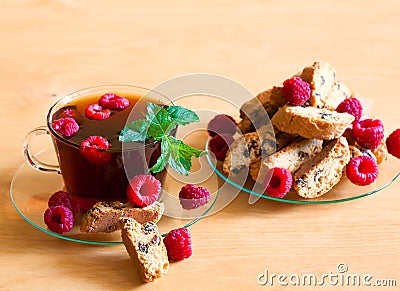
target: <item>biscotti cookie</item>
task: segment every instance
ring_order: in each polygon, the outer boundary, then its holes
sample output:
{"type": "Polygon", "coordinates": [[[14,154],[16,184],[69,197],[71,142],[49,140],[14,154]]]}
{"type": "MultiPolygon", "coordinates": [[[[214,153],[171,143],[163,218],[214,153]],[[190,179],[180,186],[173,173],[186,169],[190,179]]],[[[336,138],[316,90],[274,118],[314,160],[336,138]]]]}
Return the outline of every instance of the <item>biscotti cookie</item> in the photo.
{"type": "Polygon", "coordinates": [[[354,121],[354,117],[347,113],[341,113],[334,111],[312,107],[311,106],[307,107],[284,105],[286,106],[281,107],[271,120],[272,125],[276,127],[279,130],[287,133],[298,134],[305,138],[312,138],[328,140],[334,139],[340,137],[348,126],[354,121]]]}
{"type": "Polygon", "coordinates": [[[372,150],[372,154],[376,157],[376,160],[378,165],[382,163],[387,160],[388,156],[388,152],[385,140],[383,138],[381,142],[376,149],[372,150]]]}
{"type": "Polygon", "coordinates": [[[295,174],[293,178],[293,187],[299,196],[306,198],[315,198],[323,195],[329,191],[340,181],[344,167],[346,166],[350,159],[350,150],[346,138],[342,137],[329,142],[323,149],[313,158],[305,162],[295,174]]]}
{"type": "Polygon", "coordinates": [[[323,142],[322,140],[314,139],[302,139],[294,142],[285,147],[274,154],[265,158],[259,166],[255,164],[250,167],[250,174],[253,180],[259,183],[263,183],[266,175],[269,170],[275,167],[286,168],[293,174],[299,169],[301,165],[305,163],[308,159],[312,158],[321,151],[323,142]]]}
{"type": "Polygon", "coordinates": [[[273,154],[278,149],[274,136],[272,127],[264,126],[257,131],[245,134],[238,137],[230,146],[223,164],[223,172],[227,174],[231,173],[235,175],[250,167],[251,163],[253,163],[261,156],[267,156],[273,154]]]}
{"type": "Polygon", "coordinates": [[[311,91],[311,95],[309,101],[312,106],[320,108],[324,107],[332,88],[335,83],[335,79],[336,75],[335,69],[328,63],[324,61],[315,61],[313,65],[304,68],[301,74],[301,78],[310,84],[311,91]]]}
{"type": "Polygon", "coordinates": [[[340,82],[336,82],[333,86],[324,105],[324,108],[331,110],[336,110],[339,104],[347,98],[350,98],[352,94],[350,90],[344,83],[340,82]]]}
{"type": "Polygon", "coordinates": [[[360,156],[368,156],[375,160],[376,162],[376,158],[375,156],[372,152],[371,150],[362,148],[355,144],[356,145],[349,145],[350,155],[351,159],[352,158],[360,156]]]}
{"type": "Polygon", "coordinates": [[[151,282],[167,274],[169,263],[166,249],[161,236],[158,231],[158,228],[156,224],[149,222],[142,225],[132,218],[120,218],[118,223],[121,230],[121,237],[128,253],[136,267],[141,277],[144,282],[151,282]]]}
{"type": "Polygon", "coordinates": [[[164,209],[164,204],[156,201],[152,204],[143,208],[137,208],[133,207],[129,204],[124,204],[117,201],[115,202],[98,202],[89,210],[83,215],[82,222],[80,228],[81,232],[94,233],[109,233],[118,230],[118,221],[120,217],[128,217],[136,219],[140,223],[151,222],[156,223],[161,219],[164,209]]]}

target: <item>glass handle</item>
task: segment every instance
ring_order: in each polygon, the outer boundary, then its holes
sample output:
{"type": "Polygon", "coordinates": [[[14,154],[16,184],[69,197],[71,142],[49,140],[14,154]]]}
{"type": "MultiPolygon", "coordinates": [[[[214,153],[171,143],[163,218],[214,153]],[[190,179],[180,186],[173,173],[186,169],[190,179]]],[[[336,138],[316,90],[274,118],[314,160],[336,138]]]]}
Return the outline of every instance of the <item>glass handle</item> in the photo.
{"type": "Polygon", "coordinates": [[[41,171],[54,172],[61,173],[60,169],[58,165],[52,165],[41,161],[35,157],[35,155],[30,152],[29,144],[32,139],[37,136],[40,135],[51,134],[46,126],[40,126],[29,132],[25,137],[23,142],[23,146],[22,150],[27,162],[34,168],[41,171]]]}

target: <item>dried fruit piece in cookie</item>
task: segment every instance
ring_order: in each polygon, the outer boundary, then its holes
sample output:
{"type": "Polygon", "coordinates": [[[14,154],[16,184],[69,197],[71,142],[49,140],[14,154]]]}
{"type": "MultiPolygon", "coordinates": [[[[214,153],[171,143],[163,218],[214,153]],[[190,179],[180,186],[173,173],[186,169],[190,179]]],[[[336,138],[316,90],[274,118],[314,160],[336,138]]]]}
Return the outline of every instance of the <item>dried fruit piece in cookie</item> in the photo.
{"type": "Polygon", "coordinates": [[[297,77],[293,77],[289,79],[288,79],[283,82],[283,86],[282,93],[288,103],[292,105],[303,105],[310,97],[310,87],[309,83],[305,82],[301,78],[297,77]]]}
{"type": "Polygon", "coordinates": [[[184,228],[179,228],[170,231],[164,239],[164,243],[167,250],[169,260],[179,261],[188,258],[192,255],[192,246],[191,235],[188,229],[184,228]]]}
{"type": "Polygon", "coordinates": [[[200,186],[196,186],[192,184],[188,184],[181,188],[181,189],[179,193],[179,198],[182,208],[188,210],[195,209],[202,206],[207,204],[209,202],[210,196],[210,192],[205,188],[200,186]]]}
{"type": "Polygon", "coordinates": [[[79,126],[77,122],[72,118],[71,117],[67,117],[65,118],[61,118],[56,120],[52,122],[52,128],[57,132],[63,136],[65,138],[70,138],[76,134],[79,130],[79,126]]]}
{"type": "Polygon", "coordinates": [[[110,144],[106,138],[99,136],[90,136],[80,143],[80,152],[83,157],[89,162],[98,166],[104,166],[109,162],[111,158],[111,154],[104,151],[110,148],[110,144]]]}
{"type": "Polygon", "coordinates": [[[127,190],[128,199],[134,206],[143,207],[150,205],[156,201],[161,191],[161,182],[151,175],[137,175],[131,179],[128,185],[127,190]]]}
{"type": "Polygon", "coordinates": [[[361,147],[373,150],[377,148],[381,142],[384,136],[384,126],[380,119],[365,119],[354,123],[353,124],[353,135],[356,141],[361,147]]]}
{"type": "Polygon", "coordinates": [[[288,170],[284,168],[280,168],[276,167],[271,169],[267,175],[264,184],[265,189],[266,187],[266,192],[269,196],[277,198],[282,198],[288,193],[291,188],[293,180],[291,174],[288,170]]]}
{"type": "Polygon", "coordinates": [[[386,143],[388,151],[390,154],[398,158],[400,158],[400,129],[397,129],[391,133],[386,140],[386,143]]]}
{"type": "Polygon", "coordinates": [[[374,182],[378,176],[378,168],[377,164],[375,160],[368,156],[360,156],[352,158],[346,167],[346,175],[349,180],[353,183],[360,186],[365,186],[370,184],[374,182]]]}
{"type": "Polygon", "coordinates": [[[59,234],[63,234],[70,231],[73,227],[74,223],[74,216],[71,210],[67,207],[62,205],[52,206],[47,209],[44,214],[44,221],[50,230],[59,234]]]}
{"type": "Polygon", "coordinates": [[[130,103],[129,104],[129,100],[121,96],[112,93],[109,93],[102,95],[98,102],[98,104],[104,108],[120,111],[128,107],[130,103]]]}

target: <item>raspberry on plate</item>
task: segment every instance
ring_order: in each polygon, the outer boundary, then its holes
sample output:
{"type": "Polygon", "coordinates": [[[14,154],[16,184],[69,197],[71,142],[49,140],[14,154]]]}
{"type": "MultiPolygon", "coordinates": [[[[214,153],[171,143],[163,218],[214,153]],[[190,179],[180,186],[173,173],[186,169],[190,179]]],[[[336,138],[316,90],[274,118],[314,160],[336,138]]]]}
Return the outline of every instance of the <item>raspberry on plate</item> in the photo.
{"type": "Polygon", "coordinates": [[[387,149],[390,154],[398,158],[400,158],[400,128],[394,131],[387,137],[386,142],[387,149]]]}
{"type": "Polygon", "coordinates": [[[352,98],[347,98],[339,104],[336,110],[337,112],[344,113],[348,113],[354,116],[356,121],[359,121],[362,115],[362,112],[363,108],[361,103],[357,98],[351,97],[352,98]]]}
{"type": "Polygon", "coordinates": [[[205,188],[200,186],[196,186],[192,184],[188,184],[181,188],[181,189],[179,193],[179,198],[182,208],[188,210],[195,209],[208,203],[210,198],[210,192],[205,188]]]}
{"type": "Polygon", "coordinates": [[[293,180],[291,173],[285,168],[275,167],[268,172],[264,185],[267,195],[277,198],[282,198],[288,193],[292,186],[293,180]]]}
{"type": "Polygon", "coordinates": [[[103,95],[102,95],[98,102],[99,105],[103,107],[108,109],[120,111],[128,107],[130,103],[129,104],[129,100],[125,98],[112,93],[108,93],[103,95]]]}
{"type": "Polygon", "coordinates": [[[79,126],[78,123],[72,118],[69,117],[65,118],[61,118],[56,120],[52,122],[52,128],[57,132],[63,136],[65,138],[70,138],[76,134],[79,130],[79,126]]]}
{"type": "Polygon", "coordinates": [[[74,216],[78,213],[80,212],[80,208],[78,204],[73,200],[69,194],[69,193],[62,191],[57,191],[50,197],[48,201],[48,205],[49,207],[62,205],[70,209],[74,216]]]}
{"type": "Polygon", "coordinates": [[[107,164],[111,158],[111,154],[103,150],[109,149],[110,145],[107,139],[103,137],[99,136],[90,136],[82,141],[80,145],[80,152],[83,157],[88,161],[98,166],[103,166],[107,164]]]}
{"type": "Polygon", "coordinates": [[[384,136],[384,126],[380,119],[365,119],[360,121],[354,121],[353,126],[353,135],[357,143],[362,147],[368,149],[373,150],[377,148],[381,142],[384,136]]]}
{"type": "Polygon", "coordinates": [[[298,77],[293,77],[289,79],[288,79],[283,82],[282,94],[290,105],[302,105],[310,98],[311,92],[310,86],[309,84],[298,77]]]}
{"type": "Polygon", "coordinates": [[[85,110],[85,115],[88,119],[95,120],[103,120],[109,118],[111,115],[111,111],[108,109],[104,109],[101,105],[97,104],[90,104],[92,105],[88,105],[85,110]]]}
{"type": "Polygon", "coordinates": [[[132,205],[140,207],[145,207],[152,204],[157,200],[159,195],[161,191],[161,182],[151,175],[146,175],[138,175],[132,178],[129,183],[127,189],[127,195],[129,200],[132,205]]]}
{"type": "Polygon", "coordinates": [[[236,132],[237,128],[237,125],[235,120],[231,116],[224,114],[219,114],[215,116],[209,121],[207,128],[208,134],[212,137],[216,135],[226,134],[230,134],[232,135],[236,132]]]}
{"type": "Polygon", "coordinates": [[[353,183],[357,185],[362,186],[368,185],[374,182],[378,175],[378,167],[376,161],[371,157],[363,155],[352,158],[346,167],[346,175],[349,180],[353,183]]]}
{"type": "Polygon", "coordinates": [[[69,232],[73,228],[74,222],[74,216],[71,210],[67,207],[62,205],[52,206],[47,209],[44,214],[44,221],[50,230],[59,234],[64,234],[62,233],[69,232]]]}
{"type": "Polygon", "coordinates": [[[220,161],[224,161],[225,157],[230,145],[233,143],[234,139],[232,135],[230,134],[222,134],[220,135],[215,135],[209,142],[209,148],[211,152],[215,155],[216,159],[220,161]]]}
{"type": "Polygon", "coordinates": [[[170,260],[179,261],[188,258],[192,255],[192,246],[191,235],[188,229],[184,228],[179,228],[170,231],[163,240],[164,243],[167,250],[168,257],[170,260]]]}

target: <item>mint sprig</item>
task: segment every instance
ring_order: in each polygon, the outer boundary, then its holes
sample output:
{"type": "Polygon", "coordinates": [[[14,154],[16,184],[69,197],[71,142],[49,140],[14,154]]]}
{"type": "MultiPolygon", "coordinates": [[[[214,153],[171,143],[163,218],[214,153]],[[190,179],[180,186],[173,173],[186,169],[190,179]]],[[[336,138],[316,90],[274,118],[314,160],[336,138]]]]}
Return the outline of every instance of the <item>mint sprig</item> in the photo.
{"type": "Polygon", "coordinates": [[[199,118],[196,113],[189,109],[179,106],[173,106],[163,107],[149,102],[147,105],[147,111],[146,118],[133,121],[122,129],[119,138],[120,142],[131,142],[144,141],[151,138],[157,141],[161,141],[161,154],[153,166],[149,170],[154,173],[162,171],[168,163],[173,170],[180,174],[185,175],[189,175],[192,164],[192,156],[197,158],[206,153],[206,151],[199,150],[188,145],[172,136],[170,132],[179,125],[185,125],[194,122],[198,122],[199,118]]]}

